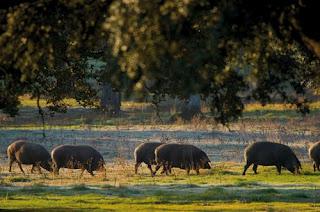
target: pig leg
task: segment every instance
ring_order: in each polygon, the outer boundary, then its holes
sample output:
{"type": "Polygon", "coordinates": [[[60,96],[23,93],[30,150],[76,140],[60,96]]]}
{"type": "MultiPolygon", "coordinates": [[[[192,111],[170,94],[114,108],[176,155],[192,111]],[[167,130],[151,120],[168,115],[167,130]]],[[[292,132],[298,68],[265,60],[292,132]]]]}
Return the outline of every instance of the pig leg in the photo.
{"type": "Polygon", "coordinates": [[[55,167],[53,171],[54,173],[54,175],[59,175],[59,170],[60,168],[59,167],[55,167]]]}
{"type": "Polygon", "coordinates": [[[91,176],[94,176],[94,174],[92,170],[89,171],[88,169],[88,171],[91,176]]]}
{"type": "Polygon", "coordinates": [[[138,172],[138,167],[139,167],[141,163],[139,162],[138,161],[135,165],[135,174],[139,173],[138,172]]]}
{"type": "Polygon", "coordinates": [[[258,165],[256,164],[253,165],[253,170],[256,175],[257,173],[257,171],[258,165]]]}
{"type": "Polygon", "coordinates": [[[162,164],[163,163],[158,163],[156,166],[155,170],[152,175],[155,176],[156,172],[161,168],[162,164]]]}
{"type": "Polygon", "coordinates": [[[163,168],[161,172],[161,174],[168,172],[167,171],[165,166],[163,166],[163,168]]]}
{"type": "Polygon", "coordinates": [[[169,174],[171,174],[171,168],[172,168],[170,164],[169,163],[165,165],[164,164],[163,168],[165,172],[165,173],[168,177],[169,174]]]}
{"type": "Polygon", "coordinates": [[[319,172],[320,170],[320,165],[318,161],[316,164],[316,167],[319,172]]]}
{"type": "Polygon", "coordinates": [[[151,177],[153,174],[153,172],[151,164],[148,164],[147,166],[148,168],[151,172],[151,177]]]}
{"type": "Polygon", "coordinates": [[[196,174],[199,175],[200,174],[199,167],[198,165],[195,169],[196,170],[196,174]]]}
{"type": "Polygon", "coordinates": [[[36,166],[38,170],[39,174],[42,174],[39,162],[36,166]]]}
{"type": "Polygon", "coordinates": [[[247,170],[250,166],[252,163],[248,163],[248,161],[244,167],[244,170],[242,174],[243,175],[245,175],[247,170]]]}
{"type": "Polygon", "coordinates": [[[277,170],[279,175],[281,174],[281,165],[276,165],[277,170]]]}
{"type": "Polygon", "coordinates": [[[168,175],[172,173],[171,170],[172,169],[171,165],[168,164],[167,168],[166,166],[166,175],[168,175]]]}
{"type": "Polygon", "coordinates": [[[36,165],[32,164],[31,172],[33,175],[33,173],[35,166],[36,165]]]}
{"type": "Polygon", "coordinates": [[[315,162],[313,162],[313,167],[315,173],[316,171],[316,166],[315,162]]]}
{"type": "Polygon", "coordinates": [[[188,168],[190,167],[186,168],[187,175],[191,174],[190,173],[190,168],[188,168]]]}
{"type": "Polygon", "coordinates": [[[164,174],[169,175],[169,170],[171,175],[171,168],[168,162],[166,163],[163,164],[163,168],[161,172],[161,174],[166,173],[164,174]]]}
{"type": "Polygon", "coordinates": [[[13,162],[15,161],[10,159],[9,164],[9,172],[11,172],[13,162]]]}
{"type": "Polygon", "coordinates": [[[53,165],[53,171],[54,175],[59,175],[59,171],[60,167],[58,166],[59,165],[54,162],[53,165]]]}
{"type": "Polygon", "coordinates": [[[162,168],[161,174],[166,173],[164,174],[168,175],[168,171],[169,165],[168,163],[163,163],[163,170],[162,168]]]}
{"type": "Polygon", "coordinates": [[[172,163],[168,161],[165,168],[166,168],[166,175],[168,175],[172,174],[172,163]]]}
{"type": "MultiPolygon", "coordinates": [[[[86,169],[81,169],[81,173],[79,177],[80,178],[82,178],[83,174],[85,170],[86,169]]],[[[88,170],[88,172],[89,172],[89,171],[88,170]]]]}
{"type": "Polygon", "coordinates": [[[23,171],[22,166],[20,162],[17,162],[20,169],[23,174],[25,174],[24,169],[23,171]]]}

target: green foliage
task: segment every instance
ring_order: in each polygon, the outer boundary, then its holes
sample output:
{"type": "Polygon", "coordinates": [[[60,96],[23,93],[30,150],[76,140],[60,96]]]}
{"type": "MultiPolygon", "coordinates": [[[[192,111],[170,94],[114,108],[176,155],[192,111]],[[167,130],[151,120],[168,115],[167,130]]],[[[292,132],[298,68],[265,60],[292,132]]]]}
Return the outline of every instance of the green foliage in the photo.
{"type": "Polygon", "coordinates": [[[305,47],[303,41],[291,35],[292,24],[279,19],[286,15],[291,19],[300,12],[289,3],[242,1],[231,1],[227,3],[223,1],[186,1],[182,2],[162,1],[117,1],[110,6],[110,17],[106,18],[105,30],[110,33],[109,43],[113,48],[113,54],[120,58],[120,67],[127,72],[129,77],[137,79],[136,88],[140,90],[146,89],[157,96],[165,94],[187,98],[191,94],[200,93],[204,99],[211,98],[211,110],[216,120],[224,124],[237,118],[242,114],[244,100],[253,98],[265,104],[277,99],[296,105],[300,112],[305,113],[309,111],[304,94],[318,72],[319,63],[305,47]]]}
{"type": "Polygon", "coordinates": [[[0,105],[6,113],[6,108],[12,108],[12,115],[16,114],[16,106],[19,102],[17,100],[19,95],[27,93],[31,94],[35,98],[42,97],[46,99],[48,109],[52,112],[64,112],[68,106],[62,100],[67,97],[74,97],[82,106],[92,106],[96,96],[96,92],[89,80],[94,77],[89,68],[88,69],[87,58],[89,52],[82,53],[83,49],[89,42],[92,51],[94,44],[86,35],[81,35],[87,31],[93,30],[96,17],[93,12],[100,2],[95,2],[90,5],[80,1],[73,1],[72,3],[67,1],[33,1],[23,4],[18,4],[13,8],[7,10],[1,18],[3,21],[1,29],[0,43],[2,47],[1,52],[0,62],[2,70],[0,77],[3,78],[4,84],[1,88],[1,92],[8,92],[9,88],[18,85],[19,90],[16,89],[7,95],[1,97],[0,105]],[[92,19],[83,21],[77,18],[82,9],[92,19]],[[6,79],[9,77],[13,78],[12,82],[6,79]],[[80,5],[80,10],[75,10],[80,5]],[[11,70],[16,70],[15,74],[11,70]]]}
{"type": "Polygon", "coordinates": [[[308,113],[308,100],[305,96],[306,90],[319,88],[318,36],[309,25],[310,16],[308,12],[318,15],[313,9],[314,3],[285,1],[269,1],[235,0],[227,1],[192,0],[182,1],[160,0],[151,1],[145,0],[130,1],[94,0],[89,2],[77,0],[35,0],[19,4],[16,0],[6,4],[0,8],[0,43],[1,47],[0,58],[0,108],[14,116],[17,112],[18,96],[30,92],[34,97],[43,96],[47,101],[47,106],[50,111],[64,112],[68,106],[62,100],[67,97],[74,97],[82,106],[95,106],[94,101],[97,97],[97,85],[102,82],[111,83],[115,89],[131,94],[136,92],[143,96],[151,94],[156,104],[165,95],[186,99],[193,94],[200,94],[203,99],[209,99],[211,111],[215,120],[225,124],[238,118],[244,109],[243,102],[249,99],[254,99],[264,104],[277,100],[296,105],[299,112],[308,113]],[[90,58],[98,59],[106,64],[104,68],[94,71],[87,66],[90,58]]]}

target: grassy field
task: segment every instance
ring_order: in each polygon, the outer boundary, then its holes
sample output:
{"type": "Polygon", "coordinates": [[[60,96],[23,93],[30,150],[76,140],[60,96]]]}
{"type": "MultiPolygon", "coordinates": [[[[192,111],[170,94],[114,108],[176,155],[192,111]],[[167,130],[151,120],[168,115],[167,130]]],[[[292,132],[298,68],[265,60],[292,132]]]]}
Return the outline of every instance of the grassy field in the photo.
{"type": "MultiPolygon", "coordinates": [[[[157,126],[161,125],[178,127],[182,125],[192,125],[193,128],[203,128],[208,126],[221,129],[221,127],[214,122],[207,107],[203,105],[202,110],[207,118],[205,119],[194,118],[191,122],[185,122],[179,119],[173,123],[169,120],[177,112],[178,105],[174,106],[164,103],[160,105],[160,121],[156,114],[154,109],[151,103],[127,102],[122,102],[122,113],[117,117],[113,117],[94,109],[80,107],[76,101],[72,99],[66,99],[65,101],[70,107],[67,113],[58,113],[53,116],[47,114],[45,119],[47,128],[59,128],[72,129],[95,128],[117,127],[126,126],[157,126]]],[[[253,122],[255,126],[257,121],[259,124],[279,123],[305,120],[305,124],[313,125],[314,119],[318,119],[320,115],[320,101],[310,103],[311,113],[305,117],[302,116],[296,112],[295,108],[289,105],[281,104],[269,104],[265,106],[258,104],[250,104],[246,105],[242,118],[237,122],[230,125],[236,127],[244,122],[249,124],[253,122]]],[[[0,128],[22,129],[38,129],[42,127],[40,118],[36,106],[36,101],[26,96],[20,98],[21,103],[20,114],[17,118],[12,118],[0,113],[0,128]]],[[[45,100],[40,100],[41,106],[45,106],[45,100]]]]}
{"type": "Polygon", "coordinates": [[[0,209],[43,210],[53,209],[68,210],[83,210],[158,211],[162,210],[183,211],[320,211],[320,172],[314,173],[307,152],[308,145],[320,140],[320,102],[311,103],[311,114],[303,117],[296,113],[294,108],[281,104],[268,105],[264,107],[257,104],[247,104],[243,118],[230,125],[230,130],[213,122],[206,108],[202,109],[209,118],[203,119],[196,118],[187,123],[179,120],[173,123],[168,121],[176,109],[162,105],[161,116],[163,123],[157,118],[151,104],[126,102],[121,105],[123,111],[119,117],[111,117],[93,109],[83,109],[73,100],[66,100],[71,107],[67,114],[57,114],[53,117],[46,116],[46,138],[42,138],[41,123],[33,100],[23,96],[20,116],[12,118],[0,114],[0,209]],[[101,152],[107,162],[107,173],[98,173],[93,178],[87,173],[80,179],[78,170],[63,170],[58,177],[49,173],[39,174],[30,174],[30,167],[24,166],[27,175],[21,175],[16,164],[12,173],[8,172],[6,154],[6,148],[11,141],[22,136],[33,142],[40,143],[50,150],[55,146],[64,143],[92,145],[101,152]],[[189,176],[182,170],[175,169],[171,176],[158,175],[151,178],[146,166],[142,166],[138,175],[134,175],[133,150],[136,145],[148,141],[156,141],[190,143],[198,146],[207,152],[212,162],[213,170],[201,170],[199,177],[193,173],[189,176]],[[278,176],[275,167],[259,167],[257,176],[249,169],[246,176],[242,176],[243,158],[243,149],[251,142],[266,140],[284,143],[290,145],[303,163],[302,175],[294,175],[285,170],[278,176]]]}
{"type": "Polygon", "coordinates": [[[79,171],[64,171],[58,178],[50,174],[44,175],[30,174],[23,176],[16,169],[14,174],[6,173],[1,180],[0,201],[0,207],[8,209],[25,208],[36,208],[41,209],[58,208],[62,209],[71,208],[76,209],[145,210],[180,210],[184,211],[199,210],[261,211],[271,211],[275,210],[288,211],[297,210],[316,211],[320,210],[320,173],[312,173],[310,164],[304,164],[302,175],[294,175],[284,170],[282,175],[278,175],[274,167],[260,167],[258,175],[254,175],[250,170],[246,176],[241,175],[241,164],[235,163],[217,163],[212,170],[208,171],[203,170],[199,176],[194,174],[188,175],[180,170],[176,170],[172,176],[158,175],[154,178],[150,177],[146,168],[141,169],[138,175],[133,175],[133,164],[119,165],[109,164],[106,175],[99,173],[95,177],[91,177],[87,174],[79,179],[79,171]]]}
{"type": "MultiPolygon", "coordinates": [[[[49,209],[58,209],[65,210],[70,209],[85,210],[113,210],[156,211],[160,210],[181,211],[240,211],[319,211],[319,203],[306,201],[312,193],[308,192],[302,193],[289,193],[273,189],[256,189],[252,192],[245,194],[242,190],[230,191],[224,188],[218,187],[208,188],[203,192],[194,194],[190,193],[187,195],[170,192],[160,192],[156,189],[151,191],[145,187],[143,192],[140,190],[125,188],[111,188],[95,190],[84,187],[80,189],[76,187],[67,190],[57,188],[48,190],[47,188],[25,188],[8,194],[1,191],[0,195],[5,196],[0,202],[3,208],[12,209],[23,208],[24,210],[29,208],[46,210],[49,209]]],[[[177,187],[172,187],[175,191],[181,188],[177,187]]]]}

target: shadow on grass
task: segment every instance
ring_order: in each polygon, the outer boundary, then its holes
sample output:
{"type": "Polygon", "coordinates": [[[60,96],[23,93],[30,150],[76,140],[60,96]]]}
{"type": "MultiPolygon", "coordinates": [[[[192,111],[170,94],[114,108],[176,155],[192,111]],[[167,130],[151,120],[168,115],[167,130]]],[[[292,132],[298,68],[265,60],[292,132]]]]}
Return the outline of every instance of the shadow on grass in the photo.
{"type": "Polygon", "coordinates": [[[95,187],[82,185],[64,187],[40,186],[42,185],[20,188],[16,187],[10,188],[0,188],[0,199],[12,200],[34,198],[47,198],[45,199],[56,198],[60,199],[69,198],[74,202],[89,203],[95,199],[106,199],[111,198],[114,204],[130,201],[136,204],[150,203],[167,204],[177,204],[196,203],[222,201],[258,202],[301,202],[320,203],[318,190],[305,188],[297,189],[285,188],[277,189],[269,187],[242,187],[242,185],[225,187],[217,186],[198,186],[184,184],[180,185],[175,185],[139,186],[141,185],[126,187],[100,186],[95,187]]]}
{"type": "MultiPolygon", "coordinates": [[[[293,119],[297,119],[302,117],[301,113],[300,115],[296,110],[292,109],[293,110],[281,110],[263,109],[265,110],[260,110],[244,111],[243,114],[243,119],[253,119],[251,118],[258,119],[271,119],[269,120],[275,119],[284,121],[286,120],[293,119]]],[[[316,115],[320,114],[320,109],[312,109],[311,112],[312,115],[316,115]]]]}

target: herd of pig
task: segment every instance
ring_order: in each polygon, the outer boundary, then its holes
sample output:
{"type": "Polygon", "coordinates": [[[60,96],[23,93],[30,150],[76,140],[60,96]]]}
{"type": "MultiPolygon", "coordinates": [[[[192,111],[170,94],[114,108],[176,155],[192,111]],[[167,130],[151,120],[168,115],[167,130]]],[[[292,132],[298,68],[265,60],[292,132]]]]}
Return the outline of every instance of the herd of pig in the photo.
{"type": "MultiPolygon", "coordinates": [[[[61,145],[53,149],[50,154],[43,146],[23,140],[18,140],[9,145],[7,149],[7,153],[9,161],[9,172],[11,172],[13,163],[16,162],[23,173],[22,164],[28,165],[32,165],[31,174],[36,167],[40,174],[42,168],[58,176],[60,168],[77,169],[81,169],[81,176],[86,169],[93,177],[94,175],[93,171],[106,170],[105,166],[105,162],[101,154],[91,146],[85,145],[61,145]]],[[[136,147],[134,152],[135,164],[135,173],[137,174],[139,166],[143,163],[146,163],[153,177],[162,166],[162,173],[171,174],[172,168],[176,168],[185,169],[188,175],[191,170],[195,170],[198,175],[200,169],[211,169],[210,160],[205,152],[195,146],[188,144],[164,143],[152,142],[143,143],[136,147]],[[156,165],[155,170],[152,170],[152,165],[156,165]]],[[[249,167],[253,164],[253,172],[257,174],[258,165],[267,166],[276,166],[278,172],[280,175],[282,166],[293,173],[300,173],[301,163],[290,147],[279,143],[267,142],[257,142],[248,146],[245,150],[244,155],[246,163],[244,167],[243,176],[249,167]]],[[[310,146],[309,155],[313,162],[314,171],[319,170],[320,162],[320,141],[310,146]]]]}

